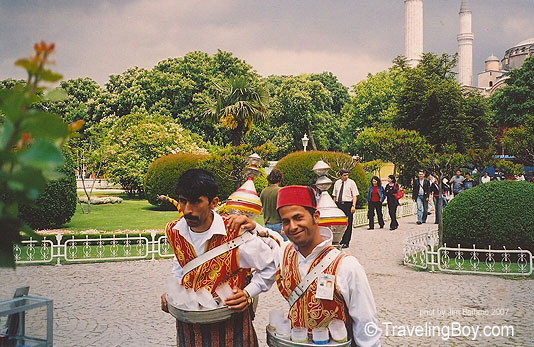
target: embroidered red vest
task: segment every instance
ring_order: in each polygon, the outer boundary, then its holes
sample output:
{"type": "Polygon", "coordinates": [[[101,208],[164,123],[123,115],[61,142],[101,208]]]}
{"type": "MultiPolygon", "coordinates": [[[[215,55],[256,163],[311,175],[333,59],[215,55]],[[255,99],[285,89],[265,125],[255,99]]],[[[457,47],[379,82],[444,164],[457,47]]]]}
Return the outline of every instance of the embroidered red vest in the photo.
{"type": "MultiPolygon", "coordinates": [[[[316,299],[315,296],[317,285],[317,280],[315,280],[289,310],[288,318],[292,321],[292,326],[305,327],[312,329],[316,327],[327,327],[330,321],[335,318],[342,320],[349,326],[351,322],[347,307],[341,294],[335,284],[333,300],[316,299]]],[[[283,254],[283,260],[277,270],[277,283],[279,290],[283,297],[287,300],[295,287],[302,281],[298,267],[298,255],[292,244],[286,247],[283,254]]],[[[341,261],[347,254],[341,253],[323,273],[335,275],[341,261]]],[[[310,266],[308,272],[321,261],[328,252],[335,247],[331,246],[324,249],[314,260],[310,266]]]]}
{"type": "MultiPolygon", "coordinates": [[[[224,253],[204,263],[183,276],[182,281],[183,286],[197,290],[204,287],[212,293],[215,293],[215,288],[220,284],[226,282],[233,288],[236,286],[242,289],[246,286],[248,277],[250,273],[250,269],[240,268],[238,258],[238,247],[232,250],[224,253]]],[[[197,256],[192,245],[173,228],[179,220],[177,220],[167,223],[166,232],[167,238],[175,254],[179,264],[183,267],[197,256]]],[[[239,230],[232,232],[228,229],[225,220],[226,235],[214,234],[207,244],[205,251],[210,250],[239,236],[239,230]]]]}

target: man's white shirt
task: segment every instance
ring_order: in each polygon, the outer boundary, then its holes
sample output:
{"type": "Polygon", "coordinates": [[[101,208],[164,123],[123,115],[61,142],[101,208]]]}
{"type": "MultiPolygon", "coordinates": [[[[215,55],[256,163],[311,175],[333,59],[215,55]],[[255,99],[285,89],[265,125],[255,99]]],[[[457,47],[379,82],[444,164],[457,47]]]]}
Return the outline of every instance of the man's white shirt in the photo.
{"type": "MultiPolygon", "coordinates": [[[[250,283],[244,288],[252,298],[260,293],[268,290],[274,282],[276,271],[272,252],[269,246],[258,237],[254,237],[238,247],[238,259],[240,268],[249,268],[258,270],[253,275],[250,283]]],[[[205,251],[207,243],[215,234],[226,235],[226,229],[222,217],[216,213],[213,213],[214,218],[211,226],[206,232],[198,233],[191,231],[183,217],[173,228],[190,243],[193,247],[197,256],[202,255],[205,251]]],[[[183,276],[183,270],[176,258],[174,256],[173,263],[172,275],[181,281],[183,276]]]]}
{"type": "MultiPolygon", "coordinates": [[[[353,322],[352,325],[353,338],[358,346],[380,346],[380,342],[381,330],[378,324],[375,302],[364,269],[354,256],[347,256],[341,261],[336,274],[336,286],[343,298],[347,306],[348,310],[353,322]],[[366,335],[365,326],[372,323],[377,329],[376,335],[371,336],[366,335]]],[[[298,266],[301,279],[307,275],[310,266],[314,260],[324,249],[332,244],[333,235],[330,229],[326,227],[319,227],[319,231],[323,240],[306,258],[299,252],[297,246],[294,245],[298,255],[298,266]]],[[[274,250],[274,260],[277,267],[281,263],[285,248],[292,243],[289,241],[285,241],[280,248],[274,250]]],[[[261,230],[265,228],[257,224],[256,230],[261,230]]]]}
{"type": "Polygon", "coordinates": [[[355,181],[349,178],[345,181],[344,187],[343,185],[342,201],[338,201],[339,194],[343,180],[339,179],[335,182],[333,190],[333,195],[335,198],[337,203],[338,202],[352,202],[354,197],[359,195],[359,192],[357,187],[355,181]]]}

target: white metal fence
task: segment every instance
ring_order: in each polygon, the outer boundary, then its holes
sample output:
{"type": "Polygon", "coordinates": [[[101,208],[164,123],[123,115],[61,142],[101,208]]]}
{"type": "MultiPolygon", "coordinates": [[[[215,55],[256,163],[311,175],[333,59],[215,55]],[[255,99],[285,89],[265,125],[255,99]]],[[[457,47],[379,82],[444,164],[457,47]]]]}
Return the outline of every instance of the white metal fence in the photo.
{"type": "Polygon", "coordinates": [[[17,264],[48,263],[61,263],[92,262],[116,260],[131,260],[165,258],[173,257],[174,255],[165,235],[157,235],[157,231],[151,230],[149,236],[131,234],[127,234],[123,237],[109,236],[103,236],[101,235],[97,238],[90,238],[88,234],[83,238],[77,238],[73,237],[63,240],[63,235],[59,234],[55,235],[55,242],[45,237],[41,240],[26,240],[21,243],[14,246],[14,256],[17,264]]]}
{"type": "Polygon", "coordinates": [[[477,248],[474,244],[472,248],[452,247],[443,246],[439,248],[439,238],[437,229],[430,229],[423,232],[410,236],[404,241],[403,256],[403,264],[427,270],[457,273],[500,275],[529,276],[533,273],[533,257],[531,252],[520,248],[516,250],[509,250],[505,248],[497,250],[490,247],[483,249],[477,248]]]}
{"type": "MultiPolygon", "coordinates": [[[[163,258],[169,258],[175,256],[165,235],[158,235],[155,230],[150,230],[150,235],[134,234],[128,234],[124,236],[108,235],[74,237],[66,238],[61,234],[50,236],[44,236],[42,240],[29,239],[15,245],[13,250],[16,264],[52,264],[109,261],[132,260],[163,258]]],[[[416,204],[411,202],[401,205],[397,208],[397,216],[402,217],[416,213],[416,204]]],[[[354,227],[368,224],[367,211],[360,211],[354,214],[354,227]]],[[[383,206],[384,221],[389,220],[387,206],[383,206]]]]}

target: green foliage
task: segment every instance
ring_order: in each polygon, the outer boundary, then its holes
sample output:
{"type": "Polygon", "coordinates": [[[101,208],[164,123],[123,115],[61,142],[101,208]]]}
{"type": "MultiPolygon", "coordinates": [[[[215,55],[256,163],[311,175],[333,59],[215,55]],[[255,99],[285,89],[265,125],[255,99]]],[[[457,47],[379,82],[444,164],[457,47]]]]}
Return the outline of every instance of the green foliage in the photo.
{"type": "Polygon", "coordinates": [[[514,178],[522,173],[523,173],[523,166],[519,164],[514,164],[513,162],[505,160],[499,160],[495,161],[495,163],[496,168],[497,168],[501,171],[502,171],[506,178],[514,178]]]}
{"type": "Polygon", "coordinates": [[[400,173],[400,183],[404,185],[408,185],[416,171],[421,168],[421,163],[428,155],[430,148],[426,140],[415,131],[411,130],[388,128],[382,130],[378,130],[373,128],[367,128],[361,132],[356,139],[354,148],[358,154],[362,156],[367,160],[371,160],[380,159],[384,161],[388,161],[394,163],[394,174],[400,173]]]}
{"type": "Polygon", "coordinates": [[[457,57],[443,54],[439,57],[432,53],[425,53],[417,67],[405,70],[404,75],[405,81],[398,93],[396,102],[398,111],[393,120],[394,125],[399,128],[418,131],[432,145],[439,151],[442,145],[454,144],[460,153],[464,153],[467,148],[474,146],[488,147],[489,143],[489,120],[484,98],[471,93],[464,93],[454,78],[454,74],[452,70],[456,63],[457,57]]]}
{"type": "Polygon", "coordinates": [[[318,81],[322,83],[325,88],[329,91],[332,98],[332,102],[331,111],[334,113],[339,115],[345,104],[349,102],[350,98],[347,87],[346,87],[338,81],[337,77],[330,72],[323,72],[319,74],[310,74],[308,78],[312,81],[318,81]]]}
{"type": "Polygon", "coordinates": [[[105,171],[108,178],[111,182],[120,183],[130,196],[142,195],[143,189],[143,182],[149,165],[158,157],[173,153],[208,153],[205,149],[201,148],[201,139],[194,137],[173,121],[171,117],[155,114],[133,114],[122,117],[114,122],[104,139],[103,143],[99,149],[102,160],[105,164],[105,171]]]}
{"type": "Polygon", "coordinates": [[[344,128],[344,149],[353,153],[357,153],[353,140],[362,129],[368,127],[382,127],[390,126],[393,118],[397,111],[397,107],[395,99],[403,80],[403,75],[398,67],[393,67],[386,71],[380,72],[374,75],[369,74],[366,79],[353,86],[353,92],[349,103],[346,104],[342,111],[344,128]]]}
{"type": "Polygon", "coordinates": [[[232,145],[238,146],[242,143],[243,132],[250,132],[254,123],[264,120],[267,116],[268,94],[266,90],[254,83],[254,81],[246,76],[239,76],[228,79],[220,85],[216,85],[215,100],[208,102],[206,106],[206,114],[218,121],[226,128],[230,129],[232,145]]]}
{"type": "MultiPolygon", "coordinates": [[[[244,171],[248,165],[247,161],[247,157],[255,152],[262,153],[263,148],[259,147],[254,148],[248,144],[243,144],[239,146],[231,146],[223,148],[213,153],[205,160],[200,165],[202,168],[210,172],[215,176],[219,189],[219,198],[224,201],[245,182],[246,178],[244,171]]],[[[268,185],[264,170],[260,169],[263,175],[258,176],[253,180],[258,194],[268,185]]]]}
{"type": "Polygon", "coordinates": [[[287,129],[291,135],[291,150],[302,149],[302,143],[301,139],[305,133],[310,138],[309,148],[316,149],[327,149],[339,147],[341,141],[341,137],[338,129],[340,129],[340,118],[331,112],[333,102],[331,94],[319,80],[312,81],[307,75],[287,77],[274,81],[280,85],[274,88],[275,92],[272,104],[272,112],[273,122],[278,126],[286,123],[291,125],[287,129]]]}
{"type": "Polygon", "coordinates": [[[178,198],[175,193],[175,188],[178,178],[186,171],[190,169],[199,167],[201,161],[206,158],[206,155],[187,153],[178,153],[164,156],[157,159],[149,166],[145,177],[144,186],[146,198],[150,204],[161,207],[166,210],[176,210],[175,206],[167,201],[161,201],[156,198],[160,195],[166,195],[176,200],[178,198]]]}
{"type": "Polygon", "coordinates": [[[505,133],[501,141],[503,146],[510,154],[514,155],[517,161],[525,165],[534,165],[534,115],[527,117],[522,126],[508,129],[505,133]]]}
{"type": "Polygon", "coordinates": [[[24,68],[29,76],[25,84],[16,83],[9,88],[0,89],[0,113],[5,117],[0,127],[0,221],[2,242],[0,244],[0,266],[14,266],[13,245],[21,240],[21,232],[35,236],[19,216],[19,207],[24,204],[32,204],[44,190],[48,181],[52,179],[57,179],[61,176],[56,170],[65,163],[60,148],[61,144],[69,133],[69,127],[61,119],[58,115],[37,109],[33,106],[47,98],[52,99],[56,97],[55,93],[44,93],[44,88],[40,87],[41,82],[57,82],[62,76],[47,69],[49,55],[54,51],[54,44],[47,44],[42,42],[34,45],[35,55],[29,58],[18,60],[15,64],[24,68]]]}
{"type": "Polygon", "coordinates": [[[508,249],[517,249],[517,247],[534,251],[534,199],[534,184],[528,182],[512,181],[496,181],[479,185],[463,192],[456,197],[448,204],[443,213],[444,233],[444,241],[449,246],[455,247],[459,244],[464,247],[472,247],[474,243],[478,248],[487,248],[490,244],[492,249],[500,249],[504,246],[508,249]]]}
{"type": "Polygon", "coordinates": [[[77,203],[76,182],[72,160],[67,156],[65,156],[66,160],[64,166],[57,171],[63,176],[61,178],[48,182],[45,189],[39,196],[35,202],[31,204],[25,204],[20,206],[20,216],[28,225],[34,229],[38,229],[57,228],[70,221],[75,212],[77,203]]]}
{"type": "MultiPolygon", "coordinates": [[[[350,170],[349,177],[355,181],[361,196],[357,199],[357,208],[363,207],[366,203],[366,198],[363,198],[369,183],[362,165],[353,161],[351,156],[338,152],[313,151],[291,153],[279,160],[275,167],[283,173],[284,177],[282,184],[283,186],[292,185],[313,185],[318,177],[312,170],[317,161],[322,160],[329,164],[331,168],[329,173],[331,178],[334,182],[339,178],[338,175],[339,170],[344,169],[350,170]]],[[[333,183],[330,190],[330,194],[333,189],[333,183]]]]}
{"type": "Polygon", "coordinates": [[[137,112],[152,113],[157,113],[170,116],[175,119],[187,130],[197,133],[207,142],[224,144],[230,141],[229,132],[223,127],[202,116],[205,105],[216,93],[216,85],[230,78],[238,76],[245,76],[255,81],[259,79],[257,74],[252,71],[252,67],[245,62],[233,56],[231,52],[219,51],[211,56],[206,53],[197,51],[191,52],[180,58],[171,58],[161,61],[151,70],[137,68],[132,68],[119,75],[112,75],[106,86],[107,93],[100,99],[105,106],[100,112],[105,116],[121,116],[137,112]]]}
{"type": "Polygon", "coordinates": [[[521,67],[513,70],[509,73],[509,77],[506,81],[506,86],[499,89],[491,95],[490,100],[491,107],[494,112],[494,119],[497,126],[508,127],[515,127],[523,125],[528,117],[534,115],[534,100],[531,95],[534,95],[534,56],[526,59],[521,67]]]}

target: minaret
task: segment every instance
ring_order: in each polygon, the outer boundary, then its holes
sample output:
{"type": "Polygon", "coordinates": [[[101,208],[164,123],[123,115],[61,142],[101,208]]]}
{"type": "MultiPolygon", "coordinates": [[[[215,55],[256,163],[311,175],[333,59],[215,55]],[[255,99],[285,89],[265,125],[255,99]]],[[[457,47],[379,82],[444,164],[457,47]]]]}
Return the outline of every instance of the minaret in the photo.
{"type": "Polygon", "coordinates": [[[417,65],[420,60],[423,53],[423,0],[404,0],[405,8],[405,55],[409,66],[414,67],[417,65]]]}
{"type": "Polygon", "coordinates": [[[474,36],[472,32],[472,21],[469,0],[462,0],[459,14],[460,20],[460,31],[457,37],[459,47],[458,50],[459,54],[458,69],[458,82],[463,86],[473,86],[473,43],[474,36]]]}

